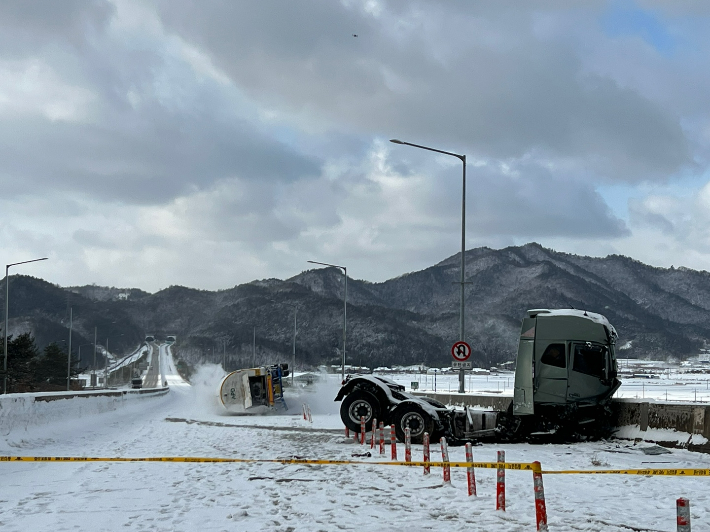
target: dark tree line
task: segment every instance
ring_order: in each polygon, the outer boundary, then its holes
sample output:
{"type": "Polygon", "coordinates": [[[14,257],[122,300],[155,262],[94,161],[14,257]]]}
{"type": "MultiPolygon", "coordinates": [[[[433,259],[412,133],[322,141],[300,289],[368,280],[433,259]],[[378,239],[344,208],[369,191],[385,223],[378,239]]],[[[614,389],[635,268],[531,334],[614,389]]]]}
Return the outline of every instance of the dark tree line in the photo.
{"type": "MultiPolygon", "coordinates": [[[[66,349],[53,342],[48,345],[40,352],[31,333],[24,333],[17,336],[8,338],[7,381],[7,392],[11,393],[66,390],[67,384],[67,370],[68,362],[66,349]]],[[[79,361],[72,357],[70,374],[74,378],[84,370],[79,367],[79,361]]]]}

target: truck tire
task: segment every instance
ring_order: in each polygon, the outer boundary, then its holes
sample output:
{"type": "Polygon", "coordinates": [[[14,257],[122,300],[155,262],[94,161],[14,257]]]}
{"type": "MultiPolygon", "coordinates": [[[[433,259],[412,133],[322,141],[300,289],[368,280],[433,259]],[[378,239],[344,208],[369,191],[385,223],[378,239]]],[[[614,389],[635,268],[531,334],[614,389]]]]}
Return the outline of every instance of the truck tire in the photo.
{"type": "Polygon", "coordinates": [[[435,425],[434,421],[428,413],[418,404],[411,402],[402,402],[395,410],[393,414],[395,427],[396,436],[401,442],[405,442],[405,428],[410,427],[411,442],[415,444],[422,444],[424,432],[428,432],[431,438],[435,425]]]}
{"type": "Polygon", "coordinates": [[[375,395],[365,390],[355,389],[343,399],[340,409],[341,419],[346,427],[355,432],[360,432],[361,426],[361,417],[365,417],[365,426],[367,432],[371,431],[373,419],[381,420],[380,414],[381,410],[380,404],[375,395]]]}

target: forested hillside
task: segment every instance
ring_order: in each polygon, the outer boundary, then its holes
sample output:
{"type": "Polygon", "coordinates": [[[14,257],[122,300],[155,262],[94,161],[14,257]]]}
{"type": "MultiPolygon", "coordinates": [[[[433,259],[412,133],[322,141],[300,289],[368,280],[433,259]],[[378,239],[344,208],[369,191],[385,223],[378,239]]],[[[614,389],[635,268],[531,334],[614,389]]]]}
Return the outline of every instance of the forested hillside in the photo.
{"type": "MultiPolygon", "coordinates": [[[[177,335],[176,350],[189,362],[226,360],[228,366],[237,367],[263,361],[291,361],[296,312],[296,357],[299,365],[339,364],[342,343],[344,279],[341,270],[327,268],[305,271],[287,280],[263,279],[216,292],[173,286],[151,295],[140,290],[89,286],[62,288],[31,277],[11,276],[10,334],[32,331],[39,347],[68,337],[68,307],[74,310],[75,345],[92,341],[95,326],[100,344],[108,337],[113,350],[132,350],[146,335],[177,335]]],[[[534,244],[497,250],[480,247],[466,252],[466,338],[473,348],[473,361],[484,366],[514,358],[519,325],[525,310],[532,308],[578,308],[605,314],[620,332],[620,356],[643,357],[685,357],[696,354],[710,335],[710,274],[682,268],[655,268],[623,256],[592,258],[556,252],[534,244]]],[[[347,331],[346,356],[349,364],[370,366],[405,364],[447,365],[449,345],[458,337],[460,255],[455,255],[433,266],[377,284],[348,278],[347,331]]],[[[87,360],[91,348],[81,352],[84,364],[87,360]]]]}

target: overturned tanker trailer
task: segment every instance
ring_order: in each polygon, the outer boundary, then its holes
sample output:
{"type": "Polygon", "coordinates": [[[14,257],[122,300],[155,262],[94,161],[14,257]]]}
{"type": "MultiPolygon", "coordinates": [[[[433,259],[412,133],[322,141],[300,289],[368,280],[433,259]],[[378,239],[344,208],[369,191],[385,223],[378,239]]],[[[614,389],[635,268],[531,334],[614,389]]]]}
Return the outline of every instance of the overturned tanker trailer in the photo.
{"type": "Polygon", "coordinates": [[[279,364],[268,366],[236,370],[230,373],[223,378],[219,386],[218,392],[221,402],[227,410],[235,413],[251,411],[255,413],[261,410],[281,408],[287,410],[283,392],[283,378],[289,375],[288,364],[279,364]]]}
{"type": "Polygon", "coordinates": [[[409,394],[403,386],[384,378],[368,375],[348,375],[335,400],[342,401],[340,412],[343,423],[352,430],[360,431],[361,418],[365,418],[366,430],[371,431],[373,419],[394,425],[398,439],[403,442],[405,428],[409,427],[413,443],[421,443],[425,432],[437,439],[443,435],[454,444],[469,441],[575,441],[608,437],[612,431],[610,401],[619,386],[615,348],[618,333],[604,316],[588,311],[535,309],[527,311],[527,316],[523,318],[516,362],[514,397],[508,411],[494,411],[469,408],[451,408],[431,398],[409,394]]]}

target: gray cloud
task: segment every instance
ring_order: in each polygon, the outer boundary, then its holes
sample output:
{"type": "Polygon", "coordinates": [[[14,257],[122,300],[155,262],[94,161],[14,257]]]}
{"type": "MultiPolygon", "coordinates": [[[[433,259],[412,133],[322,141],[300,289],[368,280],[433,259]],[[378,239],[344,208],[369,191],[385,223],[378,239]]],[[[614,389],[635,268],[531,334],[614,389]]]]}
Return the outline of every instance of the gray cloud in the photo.
{"type": "Polygon", "coordinates": [[[385,142],[393,137],[468,155],[468,244],[559,242],[587,253],[641,250],[653,234],[665,239],[658,250],[703,249],[703,203],[686,213],[671,199],[630,203],[628,211],[609,208],[595,189],[619,181],[627,191],[642,183],[649,189],[705,172],[710,155],[710,110],[705,93],[710,84],[704,65],[710,41],[704,32],[705,19],[686,21],[685,14],[704,16],[701,3],[666,9],[644,1],[678,39],[671,53],[661,54],[637,35],[607,35],[600,21],[613,5],[600,0],[513,2],[428,1],[392,2],[341,1],[255,2],[162,0],[64,1],[0,3],[0,185],[3,189],[0,237],[8,254],[25,254],[46,248],[70,255],[59,283],[80,284],[124,274],[115,265],[130,260],[130,278],[151,288],[178,283],[217,288],[260,277],[293,275],[292,266],[310,259],[344,261],[364,278],[382,279],[439,261],[460,246],[460,163],[453,159],[385,142]],[[184,253],[205,258],[199,268],[177,264],[184,253]],[[174,264],[166,272],[152,273],[159,261],[174,264]]]}
{"type": "Polygon", "coordinates": [[[542,168],[521,165],[515,168],[516,177],[493,171],[485,172],[480,194],[474,196],[472,222],[474,234],[481,236],[492,236],[509,235],[532,240],[539,237],[574,237],[580,239],[605,238],[616,238],[628,235],[629,231],[623,221],[613,214],[593,187],[583,182],[576,182],[563,175],[556,175],[542,168]]]}
{"type": "Polygon", "coordinates": [[[88,39],[103,31],[115,11],[114,7],[110,2],[103,0],[63,0],[59,2],[52,0],[4,0],[0,5],[0,48],[4,56],[20,56],[45,46],[67,45],[78,48],[84,47],[88,39]]]}
{"type": "MultiPolygon", "coordinates": [[[[160,202],[206,187],[220,179],[235,177],[254,180],[287,182],[299,178],[317,175],[320,171],[320,162],[315,158],[298,153],[256,125],[224,111],[225,107],[204,105],[200,108],[166,108],[153,98],[134,108],[123,106],[117,108],[103,106],[103,117],[96,123],[53,121],[41,116],[9,118],[0,130],[0,156],[9,191],[20,193],[52,189],[73,190],[102,199],[140,203],[160,202]]],[[[209,99],[212,94],[203,91],[202,96],[209,99]]]]}
{"type": "Polygon", "coordinates": [[[651,227],[657,229],[662,233],[666,235],[672,235],[676,229],[672,221],[661,214],[647,211],[639,202],[635,201],[630,204],[630,214],[632,222],[640,226],[651,227]]]}
{"type": "MultiPolygon", "coordinates": [[[[582,239],[625,237],[630,233],[626,224],[613,213],[588,181],[570,176],[563,169],[551,170],[535,162],[512,160],[503,165],[495,162],[481,166],[467,165],[467,224],[469,237],[478,240],[488,238],[499,240],[503,237],[529,239],[549,237],[571,237],[582,239]]],[[[426,156],[394,150],[389,153],[389,159],[395,160],[401,156],[406,162],[409,174],[418,166],[426,174],[432,172],[430,179],[434,184],[435,192],[426,190],[421,193],[428,198],[423,204],[429,217],[445,212],[449,221],[448,231],[460,223],[461,165],[453,165],[444,171],[436,170],[426,156]]]]}
{"type": "Polygon", "coordinates": [[[417,2],[390,13],[385,6],[379,16],[370,15],[353,3],[349,9],[340,4],[313,2],[289,4],[287,8],[267,1],[256,4],[232,3],[197,6],[187,3],[168,2],[162,12],[163,21],[174,31],[205,49],[233,79],[260,99],[297,109],[308,108],[330,120],[333,126],[405,136],[424,141],[448,142],[484,157],[518,157],[537,149],[556,157],[577,158],[579,165],[612,179],[634,181],[664,178],[693,162],[678,118],[632,89],[619,87],[613,80],[582,73],[576,43],[556,37],[541,37],[534,32],[534,16],[542,9],[536,5],[526,10],[480,8],[474,3],[460,3],[455,14],[451,5],[417,2]],[[476,37],[476,29],[496,38],[476,37]],[[360,31],[357,40],[349,34],[360,31]]]}

